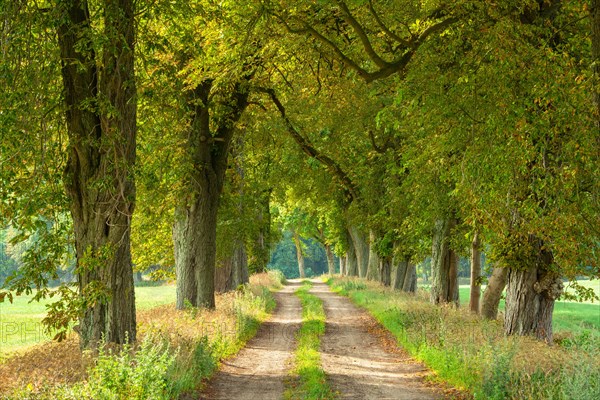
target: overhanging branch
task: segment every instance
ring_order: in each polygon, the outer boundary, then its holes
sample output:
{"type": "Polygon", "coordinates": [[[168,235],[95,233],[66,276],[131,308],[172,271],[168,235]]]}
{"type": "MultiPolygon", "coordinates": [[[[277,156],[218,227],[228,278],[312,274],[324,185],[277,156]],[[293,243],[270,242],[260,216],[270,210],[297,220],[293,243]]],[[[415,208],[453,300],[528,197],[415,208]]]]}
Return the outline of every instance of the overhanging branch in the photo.
{"type": "Polygon", "coordinates": [[[350,25],[359,38],[367,55],[378,67],[383,68],[387,67],[389,64],[385,61],[376,53],[371,44],[367,34],[362,26],[354,17],[351,13],[344,1],[337,0],[337,3],[342,11],[344,16],[345,21],[350,25]]]}
{"type": "MultiPolygon", "coordinates": [[[[342,63],[357,73],[364,81],[368,83],[385,78],[397,73],[403,74],[408,64],[419,47],[431,36],[436,33],[441,32],[459,20],[455,17],[449,17],[431,25],[419,34],[412,34],[410,39],[404,40],[387,28],[373,7],[372,2],[369,2],[369,10],[385,34],[400,44],[400,49],[404,48],[403,53],[391,62],[385,61],[374,49],[365,29],[352,14],[344,1],[336,0],[341,10],[345,20],[351,27],[360,40],[367,57],[378,67],[373,72],[361,67],[359,63],[351,58],[331,39],[320,32],[306,21],[298,17],[293,17],[295,23],[302,27],[293,27],[282,15],[273,14],[283,25],[290,34],[307,34],[328,47],[342,63]]],[[[426,19],[433,20],[439,20],[444,13],[438,10],[433,14],[426,19]]]]}
{"type": "Polygon", "coordinates": [[[356,187],[350,178],[334,160],[318,151],[308,139],[302,136],[294,126],[287,115],[286,110],[273,89],[267,88],[257,88],[257,91],[267,94],[279,112],[285,124],[287,131],[294,140],[300,147],[304,153],[320,162],[333,176],[339,180],[345,192],[346,199],[350,202],[358,198],[358,192],[356,187]]]}

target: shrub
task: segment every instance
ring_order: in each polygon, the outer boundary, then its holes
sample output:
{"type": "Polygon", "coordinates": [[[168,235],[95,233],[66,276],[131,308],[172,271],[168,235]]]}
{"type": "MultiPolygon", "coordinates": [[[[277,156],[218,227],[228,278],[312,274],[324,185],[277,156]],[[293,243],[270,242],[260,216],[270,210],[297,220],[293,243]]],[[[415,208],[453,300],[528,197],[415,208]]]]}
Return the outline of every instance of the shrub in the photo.
{"type": "Polygon", "coordinates": [[[276,285],[280,287],[286,284],[287,282],[286,278],[281,270],[270,270],[269,269],[268,274],[271,279],[276,285]]]}
{"type": "Polygon", "coordinates": [[[134,352],[129,345],[124,345],[118,353],[105,352],[101,345],[96,364],[91,370],[86,384],[90,397],[94,399],[128,399],[132,400],[155,399],[167,399],[168,391],[166,377],[167,371],[174,362],[174,357],[171,353],[168,345],[163,341],[157,341],[151,336],[147,336],[142,342],[138,351],[134,352]]]}

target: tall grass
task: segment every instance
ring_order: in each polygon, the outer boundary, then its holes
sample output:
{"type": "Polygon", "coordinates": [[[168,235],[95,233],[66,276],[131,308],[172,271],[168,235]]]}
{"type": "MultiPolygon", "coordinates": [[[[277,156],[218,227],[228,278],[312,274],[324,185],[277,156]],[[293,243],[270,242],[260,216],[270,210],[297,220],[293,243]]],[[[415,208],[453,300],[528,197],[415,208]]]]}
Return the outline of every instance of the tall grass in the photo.
{"type": "Polygon", "coordinates": [[[389,330],[409,353],[433,369],[439,378],[472,394],[475,399],[575,399],[600,398],[600,342],[597,336],[587,334],[573,335],[553,347],[530,338],[518,337],[504,337],[502,323],[494,321],[483,321],[466,310],[445,306],[434,306],[427,301],[426,293],[411,295],[395,292],[379,285],[355,279],[340,278],[328,281],[334,291],[349,296],[354,303],[365,308],[385,327],[389,330]]]}
{"type": "Polygon", "coordinates": [[[183,311],[175,310],[172,304],[154,308],[137,317],[139,337],[143,338],[138,346],[125,345],[120,348],[101,347],[99,354],[93,357],[85,380],[74,384],[25,384],[1,398],[12,399],[99,399],[116,400],[177,399],[185,396],[198,397],[194,393],[202,388],[203,383],[216,371],[221,360],[236,354],[256,332],[261,322],[265,320],[275,304],[271,291],[266,285],[278,285],[266,274],[251,278],[251,283],[235,292],[218,296],[216,310],[191,309],[183,311]]]}
{"type": "Polygon", "coordinates": [[[295,366],[293,372],[297,379],[290,382],[284,396],[287,399],[335,399],[334,394],[329,385],[325,374],[322,368],[319,350],[320,346],[320,338],[325,332],[325,314],[322,302],[318,297],[308,293],[313,284],[306,280],[296,293],[302,303],[302,316],[303,322],[298,334],[298,346],[295,352],[295,366]]]}

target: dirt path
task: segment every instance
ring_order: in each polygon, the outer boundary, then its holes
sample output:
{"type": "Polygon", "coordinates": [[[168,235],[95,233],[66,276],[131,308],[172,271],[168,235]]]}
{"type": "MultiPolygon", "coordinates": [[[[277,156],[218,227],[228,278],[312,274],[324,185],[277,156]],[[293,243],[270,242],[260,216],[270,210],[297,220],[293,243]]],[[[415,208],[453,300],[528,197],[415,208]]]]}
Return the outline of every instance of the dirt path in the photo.
{"type": "Polygon", "coordinates": [[[382,339],[369,332],[369,328],[377,325],[372,318],[363,310],[352,304],[349,299],[330,292],[328,286],[318,280],[314,280],[311,292],[322,299],[327,317],[326,332],[321,341],[321,352],[322,366],[334,390],[338,392],[341,399],[404,399],[419,400],[444,398],[439,392],[424,383],[423,378],[426,370],[423,366],[398,352],[389,352],[384,348],[382,339]]]}
{"type": "Polygon", "coordinates": [[[200,398],[208,400],[217,399],[238,400],[279,400],[283,397],[284,387],[284,380],[288,373],[291,356],[296,347],[295,335],[301,324],[301,305],[294,292],[299,286],[299,282],[292,282],[275,294],[277,306],[271,319],[262,325],[257,334],[235,358],[225,361],[220,370],[211,381],[208,388],[200,398]]]}

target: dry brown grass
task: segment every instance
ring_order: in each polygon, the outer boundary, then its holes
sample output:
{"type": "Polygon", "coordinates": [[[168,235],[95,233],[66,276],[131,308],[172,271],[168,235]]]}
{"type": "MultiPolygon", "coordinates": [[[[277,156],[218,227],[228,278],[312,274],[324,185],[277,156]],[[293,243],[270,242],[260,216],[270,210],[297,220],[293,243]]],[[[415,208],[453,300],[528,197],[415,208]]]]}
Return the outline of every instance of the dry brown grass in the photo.
{"type": "MultiPolygon", "coordinates": [[[[77,335],[72,333],[64,342],[47,342],[18,352],[0,363],[0,398],[19,388],[29,387],[30,392],[36,393],[46,387],[79,382],[86,378],[88,369],[93,363],[93,358],[90,352],[81,352],[77,335]]],[[[195,309],[183,311],[175,309],[175,304],[163,305],[149,310],[137,311],[138,340],[142,339],[148,334],[158,334],[167,339],[174,348],[188,348],[204,335],[210,340],[218,335],[235,337],[238,332],[236,309],[237,305],[236,298],[241,295],[237,292],[216,295],[216,310],[195,309]]],[[[275,284],[267,273],[251,276],[250,290],[260,294],[264,287],[273,287],[275,284]]],[[[190,354],[182,350],[181,354],[190,354]]]]}
{"type": "Polygon", "coordinates": [[[64,342],[50,342],[41,344],[20,352],[0,364],[0,396],[10,392],[19,387],[29,386],[34,391],[38,390],[45,386],[73,383],[86,378],[86,371],[91,362],[91,357],[86,353],[80,352],[78,338],[74,335],[70,335],[64,342]]]}

